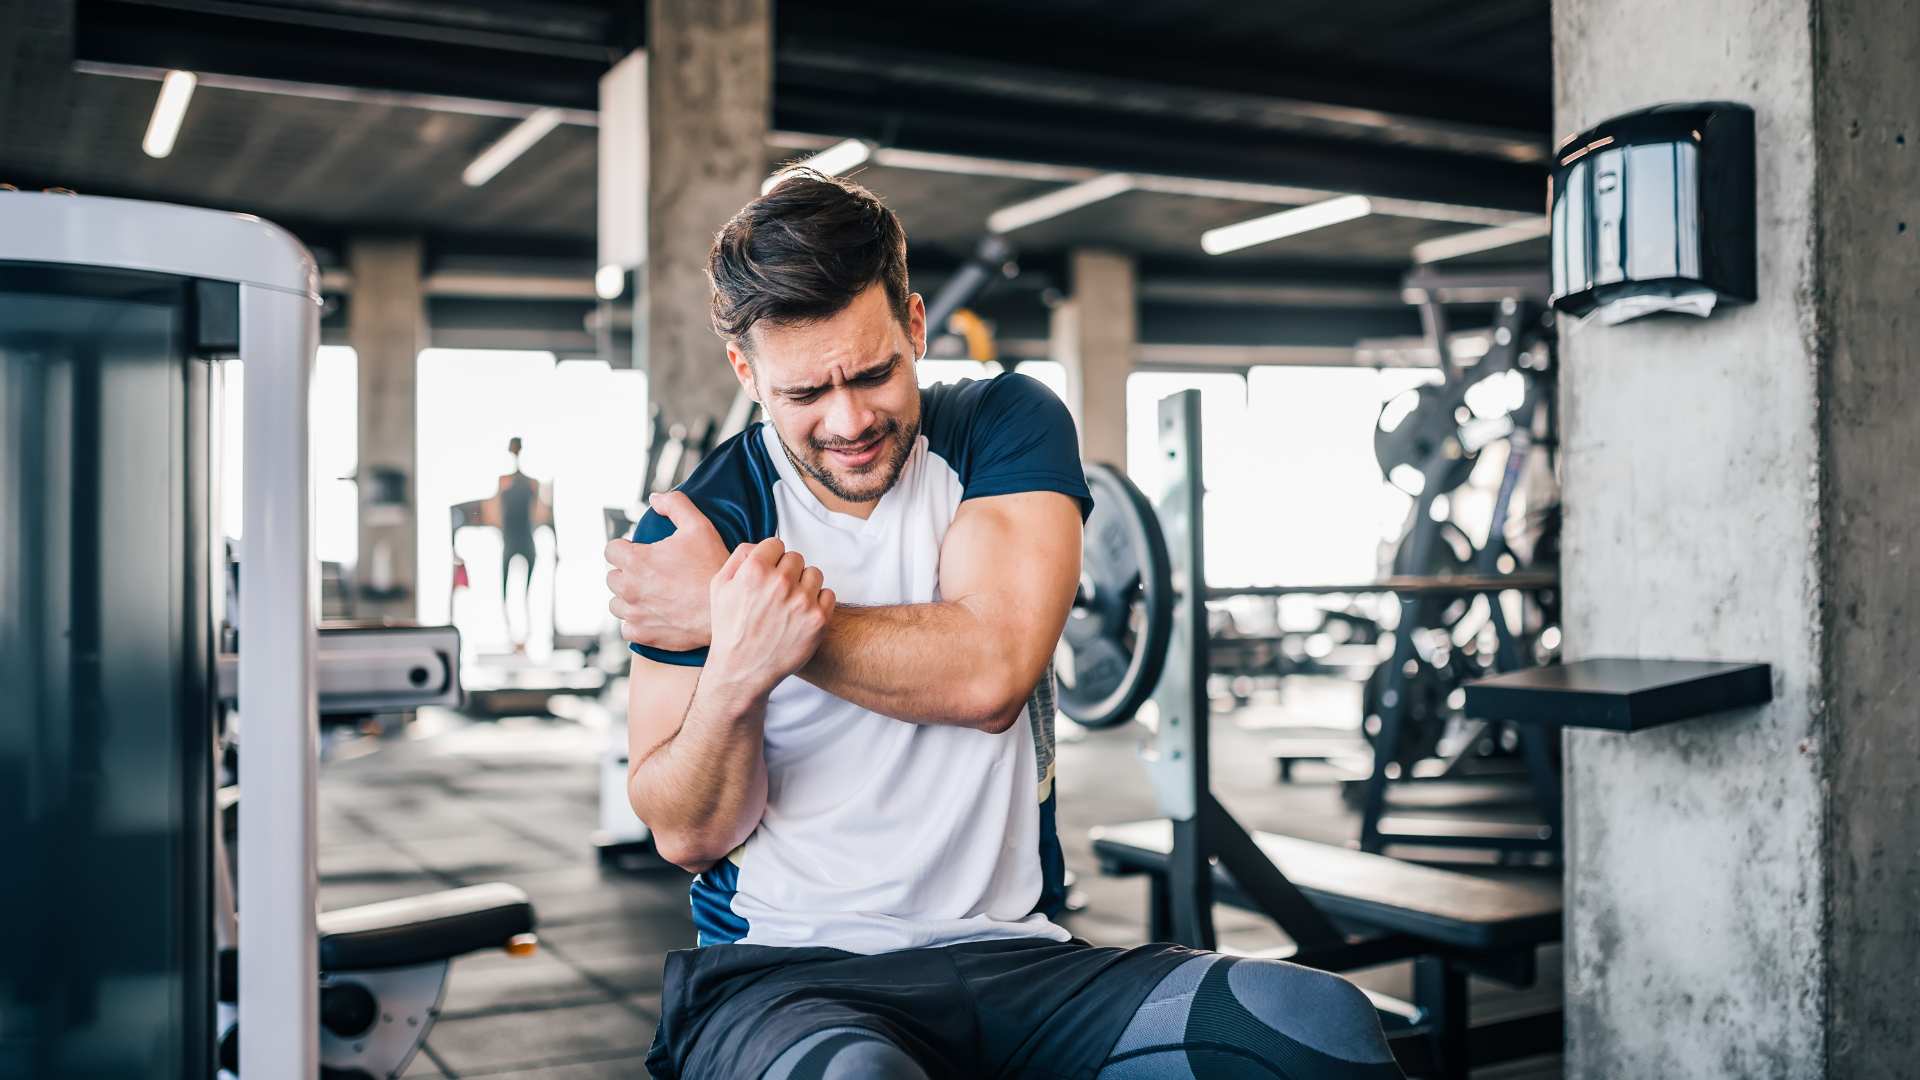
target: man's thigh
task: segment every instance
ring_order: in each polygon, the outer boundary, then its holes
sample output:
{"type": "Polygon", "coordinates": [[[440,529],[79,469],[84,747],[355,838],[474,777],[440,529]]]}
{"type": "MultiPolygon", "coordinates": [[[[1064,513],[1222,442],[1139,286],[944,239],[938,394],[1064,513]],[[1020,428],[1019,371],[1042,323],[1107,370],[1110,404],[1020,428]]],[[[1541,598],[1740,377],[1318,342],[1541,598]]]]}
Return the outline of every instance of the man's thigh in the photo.
{"type": "Polygon", "coordinates": [[[805,1037],[786,1049],[763,1074],[760,1080],[930,1080],[929,1073],[903,1048],[884,1036],[863,1028],[842,1027],[826,1029],[805,1037]]]}
{"type": "Polygon", "coordinates": [[[1339,976],[1277,961],[1198,954],[1181,964],[1147,992],[1098,1071],[1098,1080],[1184,1080],[1191,1077],[1217,1077],[1232,1080],[1389,1080],[1400,1077],[1373,1006],[1362,992],[1339,976]]]}
{"type": "Polygon", "coordinates": [[[731,945],[670,954],[661,1028],[649,1065],[658,1075],[677,1075],[689,1080],[736,1080],[777,1075],[776,1063],[797,1077],[816,1075],[807,1071],[846,1052],[855,1063],[869,1059],[914,1062],[933,1080],[978,1075],[963,1058],[973,1045],[973,1020],[965,992],[948,960],[933,949],[868,957],[821,949],[786,949],[731,945]],[[856,1040],[823,1038],[829,1031],[866,1035],[863,1045],[844,1045],[856,1040]],[[789,1053],[805,1042],[806,1050],[789,1053]]]}

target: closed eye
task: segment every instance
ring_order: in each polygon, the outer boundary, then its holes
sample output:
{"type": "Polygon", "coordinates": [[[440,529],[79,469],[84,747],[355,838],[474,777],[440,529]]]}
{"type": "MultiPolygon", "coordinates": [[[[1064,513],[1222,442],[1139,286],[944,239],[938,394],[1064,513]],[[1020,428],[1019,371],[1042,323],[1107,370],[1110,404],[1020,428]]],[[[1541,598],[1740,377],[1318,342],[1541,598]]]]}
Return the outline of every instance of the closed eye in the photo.
{"type": "MultiPolygon", "coordinates": [[[[857,374],[847,380],[847,385],[868,388],[882,385],[891,378],[899,363],[897,355],[879,366],[857,374]]],[[[808,404],[820,398],[830,387],[795,388],[781,391],[782,396],[798,404],[808,404]]]]}

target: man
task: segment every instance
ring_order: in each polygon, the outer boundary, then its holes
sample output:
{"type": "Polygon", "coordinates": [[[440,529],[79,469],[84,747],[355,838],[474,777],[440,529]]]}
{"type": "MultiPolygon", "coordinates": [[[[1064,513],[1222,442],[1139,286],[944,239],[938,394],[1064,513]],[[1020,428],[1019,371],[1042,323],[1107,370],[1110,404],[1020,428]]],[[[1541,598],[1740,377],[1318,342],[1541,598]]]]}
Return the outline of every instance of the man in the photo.
{"type": "Polygon", "coordinates": [[[690,870],[699,948],[669,954],[659,1028],[648,1064],[657,1077],[798,1079],[804,1077],[1398,1077],[1369,1001],[1341,978],[1273,961],[1235,960],[1167,945],[1105,950],[1075,941],[1048,917],[1060,905],[1062,862],[1054,829],[1051,655],[1072,604],[1089,496],[1068,411],[1044,386],[1018,375],[920,390],[914,368],[927,343],[923,300],[907,290],[905,237],[895,216],[854,183],[802,173],[746,206],[719,234],[710,255],[714,321],[735,375],[768,417],[715,450],[678,491],[657,496],[629,542],[610,543],[612,606],[635,650],[629,706],[631,802],[666,858],[690,870]]]}
{"type": "Polygon", "coordinates": [[[512,472],[499,476],[492,514],[502,533],[501,579],[503,614],[514,654],[525,652],[527,636],[531,633],[531,589],[536,558],[535,531],[538,526],[551,525],[551,510],[546,501],[542,485],[521,471],[522,440],[515,436],[510,438],[507,448],[513,463],[512,472]],[[521,635],[514,635],[509,596],[513,565],[516,557],[525,563],[525,586],[522,591],[521,635]]]}

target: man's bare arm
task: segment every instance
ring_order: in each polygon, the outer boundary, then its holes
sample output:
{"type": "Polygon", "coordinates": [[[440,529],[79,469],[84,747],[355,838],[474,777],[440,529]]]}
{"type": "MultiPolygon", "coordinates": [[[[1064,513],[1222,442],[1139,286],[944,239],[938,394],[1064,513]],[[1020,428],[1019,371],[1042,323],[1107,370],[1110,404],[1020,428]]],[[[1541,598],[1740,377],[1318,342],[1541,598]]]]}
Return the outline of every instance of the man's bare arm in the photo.
{"type": "Polygon", "coordinates": [[[1046,668],[1067,619],[1080,573],[1081,517],[1075,500],[1055,492],[1028,492],[968,500],[961,505],[942,543],[939,576],[941,600],[931,604],[838,608],[818,652],[798,674],[823,689],[881,714],[916,723],[960,725],[998,733],[1011,726],[1046,668]]]}
{"type": "Polygon", "coordinates": [[[626,790],[636,815],[650,827],[661,858],[696,873],[719,861],[750,834],[764,812],[767,790],[763,745],[764,700],[734,700],[721,687],[702,692],[699,668],[670,665],[635,656],[631,667],[628,713],[629,767],[626,790]]]}
{"type": "Polygon", "coordinates": [[[639,817],[654,831],[657,851],[670,862],[696,872],[720,860],[749,836],[764,814],[768,790],[764,751],[764,715],[768,696],[776,685],[807,662],[821,643],[835,606],[833,590],[822,587],[822,575],[775,539],[738,548],[709,583],[714,640],[703,668],[684,668],[635,657],[629,694],[629,799],[639,817]]]}
{"type": "MultiPolygon", "coordinates": [[[[881,713],[914,723],[950,724],[996,730],[1008,727],[1045,669],[1068,614],[1080,570],[1081,521],[1076,501],[1056,492],[1030,492],[970,499],[962,503],[941,546],[940,603],[838,609],[812,662],[799,674],[825,690],[881,713]]],[[[683,651],[708,644],[710,617],[705,583],[725,559],[725,548],[710,523],[683,493],[655,495],[652,506],[676,525],[675,534],[649,545],[616,540],[608,544],[610,606],[627,641],[683,651]]]]}

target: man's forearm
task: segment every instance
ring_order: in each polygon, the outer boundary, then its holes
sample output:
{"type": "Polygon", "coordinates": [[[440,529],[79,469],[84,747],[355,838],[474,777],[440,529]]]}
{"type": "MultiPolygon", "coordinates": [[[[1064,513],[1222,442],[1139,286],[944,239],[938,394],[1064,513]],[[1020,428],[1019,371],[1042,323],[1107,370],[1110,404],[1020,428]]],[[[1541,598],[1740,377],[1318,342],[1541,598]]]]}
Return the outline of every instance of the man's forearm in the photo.
{"type": "Polygon", "coordinates": [[[922,604],[839,608],[831,621],[826,638],[799,676],[824,690],[873,711],[911,723],[949,725],[1001,730],[1017,719],[1018,707],[1039,677],[1010,670],[1004,635],[986,617],[957,600],[922,604]]]}
{"type": "Polygon", "coordinates": [[[765,695],[746,696],[703,677],[693,696],[679,731],[636,763],[629,777],[628,792],[637,814],[652,828],[662,857],[689,869],[716,863],[747,837],[764,813],[768,789],[763,747],[765,695]]]}

